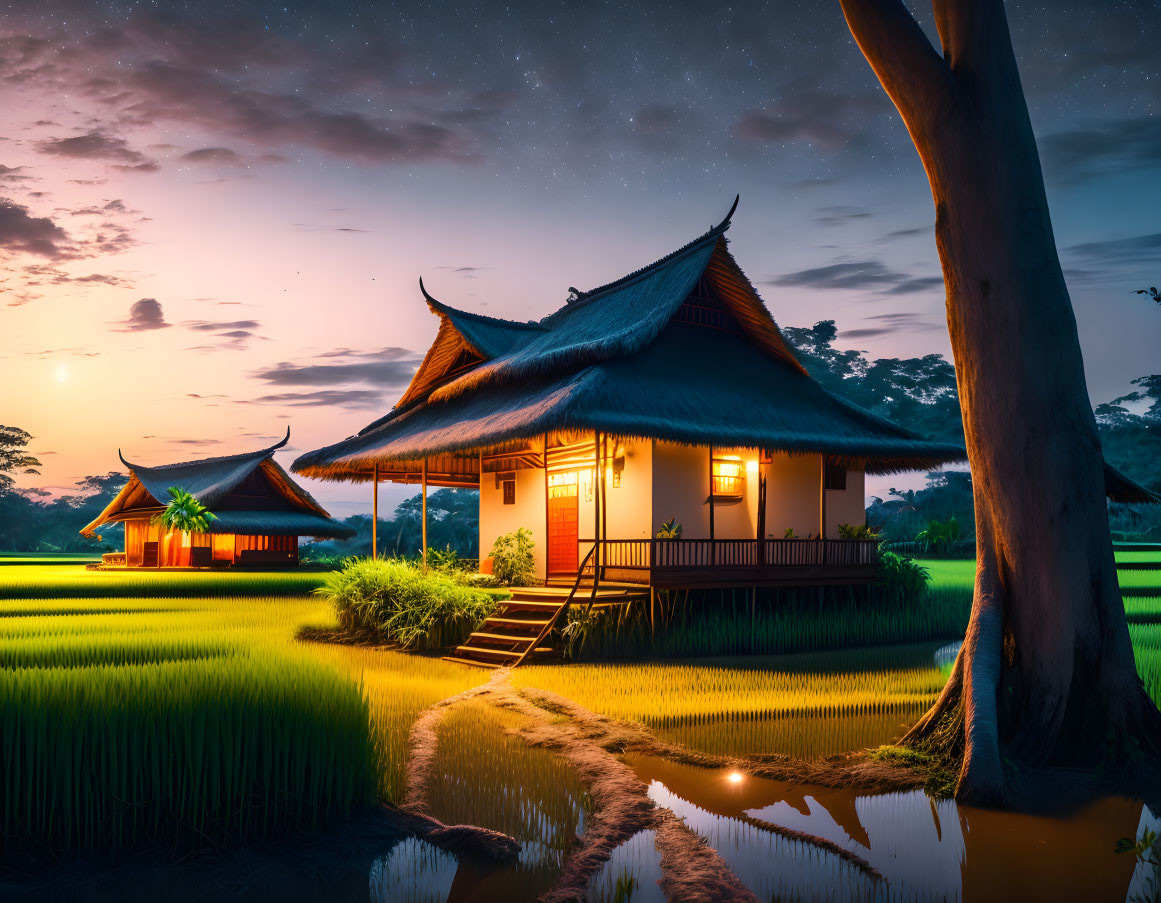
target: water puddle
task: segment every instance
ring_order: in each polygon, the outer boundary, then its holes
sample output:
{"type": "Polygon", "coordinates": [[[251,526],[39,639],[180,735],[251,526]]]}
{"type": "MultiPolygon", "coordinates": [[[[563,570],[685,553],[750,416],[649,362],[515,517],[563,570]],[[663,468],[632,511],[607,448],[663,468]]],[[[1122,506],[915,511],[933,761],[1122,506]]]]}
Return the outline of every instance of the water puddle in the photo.
{"type": "Polygon", "coordinates": [[[921,791],[871,795],[744,776],[724,770],[701,769],[653,757],[627,755],[626,760],[649,789],[651,799],[669,809],[709,842],[759,898],[793,901],[896,900],[996,903],[1011,900],[1125,900],[1150,877],[1148,870],[1136,870],[1132,856],[1113,852],[1118,838],[1137,835],[1139,827],[1157,822],[1140,803],[1115,797],[1102,800],[1065,819],[982,810],[927,798],[921,791]],[[781,836],[764,823],[815,835],[862,859],[884,877],[881,883],[835,852],[781,836]]]}
{"type": "Polygon", "coordinates": [[[476,701],[453,708],[440,726],[440,739],[429,797],[432,815],[449,825],[468,824],[490,828],[516,837],[523,849],[514,864],[492,867],[458,859],[416,839],[400,843],[375,863],[370,879],[371,899],[377,903],[408,903],[431,900],[459,903],[502,900],[508,903],[535,899],[553,887],[562,866],[584,829],[587,795],[572,770],[550,751],[528,748],[522,740],[506,734],[522,717],[476,701]]]}

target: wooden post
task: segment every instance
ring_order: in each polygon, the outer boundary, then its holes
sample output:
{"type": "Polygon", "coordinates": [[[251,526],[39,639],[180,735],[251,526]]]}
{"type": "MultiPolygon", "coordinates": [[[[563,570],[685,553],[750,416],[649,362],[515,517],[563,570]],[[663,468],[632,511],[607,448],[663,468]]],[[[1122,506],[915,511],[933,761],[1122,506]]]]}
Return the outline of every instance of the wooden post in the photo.
{"type": "Polygon", "coordinates": [[[826,523],[827,519],[826,502],[826,455],[822,453],[820,468],[820,523],[819,538],[825,541],[826,535],[826,523]]]}
{"type": "MultiPolygon", "coordinates": [[[[543,457],[542,461],[544,473],[545,529],[543,538],[545,551],[545,575],[544,584],[548,586],[548,554],[549,532],[549,482],[548,459],[548,432],[543,434],[543,457]]],[[[578,495],[580,489],[578,473],[578,495]]],[[[578,542],[578,562],[580,559],[578,542]]],[[[579,521],[578,523],[578,535],[579,533],[579,521]]]]}
{"type": "Polygon", "coordinates": [[[422,522],[421,526],[422,544],[422,553],[423,569],[426,573],[428,558],[427,523],[427,460],[425,456],[422,462],[421,481],[422,485],[421,489],[422,501],[422,522]]]}
{"type": "Polygon", "coordinates": [[[377,535],[378,513],[378,490],[379,472],[377,462],[373,468],[373,506],[372,529],[372,560],[377,559],[377,535]]]}
{"type": "Polygon", "coordinates": [[[715,518],[714,489],[713,474],[713,446],[709,445],[709,528],[710,550],[710,564],[716,564],[715,518]]]}
{"type": "Polygon", "coordinates": [[[594,541],[596,547],[594,551],[594,585],[593,590],[594,596],[601,564],[600,530],[601,520],[601,504],[598,479],[601,465],[600,450],[601,436],[599,432],[594,432],[595,454],[595,465],[593,493],[594,501],[594,541]]]}
{"type": "Polygon", "coordinates": [[[759,448],[758,457],[758,508],[756,521],[757,525],[757,565],[761,566],[765,565],[766,527],[766,475],[762,464],[763,452],[759,448]]]}

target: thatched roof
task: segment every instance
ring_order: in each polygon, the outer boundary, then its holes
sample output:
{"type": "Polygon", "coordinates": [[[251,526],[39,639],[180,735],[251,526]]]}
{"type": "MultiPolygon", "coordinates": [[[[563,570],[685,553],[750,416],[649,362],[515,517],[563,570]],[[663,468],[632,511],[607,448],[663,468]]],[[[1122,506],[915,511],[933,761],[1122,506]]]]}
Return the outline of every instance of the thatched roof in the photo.
{"type": "Polygon", "coordinates": [[[289,427],[286,436],[276,444],[253,452],[150,467],[130,463],[118,452],[121,461],[129,469],[130,479],[118,494],[94,520],[79,532],[88,536],[104,523],[143,516],[165,508],[168,488],[178,487],[191,494],[218,516],[210,525],[210,533],[231,533],[344,537],[353,535],[355,531],[334,521],[312,496],[299,486],[273,458],[273,453],[289,441],[289,427]],[[245,510],[216,510],[241,483],[256,470],[262,472],[275,494],[274,500],[265,508],[245,510]]]}
{"type": "Polygon", "coordinates": [[[963,447],[928,441],[825,390],[805,372],[754,288],[728,251],[725,234],[730,218],[673,253],[614,282],[576,296],[554,313],[534,325],[486,318],[456,310],[424,293],[430,308],[441,317],[440,335],[396,409],[346,440],[299,457],[291,470],[329,480],[369,480],[374,465],[385,479],[414,479],[421,460],[428,459],[429,482],[460,486],[479,472],[478,454],[541,443],[547,434],[601,431],[624,437],[647,437],[694,445],[745,447],[834,455],[875,473],[931,468],[964,458],[963,447]]]}
{"type": "Polygon", "coordinates": [[[1161,496],[1140,485],[1106,462],[1104,466],[1104,475],[1106,494],[1110,500],[1123,503],[1148,503],[1152,504],[1161,503],[1161,496]]]}

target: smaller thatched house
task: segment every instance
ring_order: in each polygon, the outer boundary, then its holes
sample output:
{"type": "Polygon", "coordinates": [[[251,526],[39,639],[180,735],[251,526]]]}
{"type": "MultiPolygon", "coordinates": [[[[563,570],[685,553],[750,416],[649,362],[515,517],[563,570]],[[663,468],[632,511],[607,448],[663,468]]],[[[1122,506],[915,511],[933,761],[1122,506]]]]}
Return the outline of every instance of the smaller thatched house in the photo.
{"type": "Polygon", "coordinates": [[[151,467],[132,464],[119,455],[131,474],[127,484],[97,518],[79,532],[90,537],[103,524],[123,521],[125,529],[124,565],[130,567],[198,567],[248,565],[295,565],[298,560],[298,537],[349,538],[355,531],[337,522],[273,460],[273,453],[289,441],[289,427],[285,438],[274,445],[254,452],[151,467]],[[164,509],[171,486],[189,492],[215,515],[206,534],[166,531],[155,519],[164,509]]]}

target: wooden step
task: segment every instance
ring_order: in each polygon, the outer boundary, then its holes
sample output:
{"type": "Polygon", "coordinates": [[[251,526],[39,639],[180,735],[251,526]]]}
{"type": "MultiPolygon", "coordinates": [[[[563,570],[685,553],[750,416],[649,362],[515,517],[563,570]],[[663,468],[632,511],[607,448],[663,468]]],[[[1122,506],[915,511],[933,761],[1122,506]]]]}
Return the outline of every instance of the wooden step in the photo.
{"type": "Polygon", "coordinates": [[[539,630],[536,634],[529,636],[522,636],[476,631],[469,637],[469,641],[484,641],[496,643],[521,644],[526,645],[535,641],[539,634],[539,630]]]}
{"type": "Polygon", "coordinates": [[[480,660],[481,658],[486,661],[500,659],[499,664],[504,664],[506,659],[513,661],[519,659],[523,653],[484,647],[463,645],[457,647],[455,651],[456,656],[466,658],[480,660]]]}
{"type": "MultiPolygon", "coordinates": [[[[508,626],[534,628],[538,631],[551,622],[550,619],[543,619],[523,618],[512,615],[501,614],[488,617],[484,619],[484,625],[493,626],[508,626]]],[[[529,614],[534,614],[534,612],[529,612],[529,614]]]]}
{"type": "Polygon", "coordinates": [[[479,668],[492,669],[496,669],[502,666],[501,664],[454,656],[443,656],[441,660],[479,668]]]}

